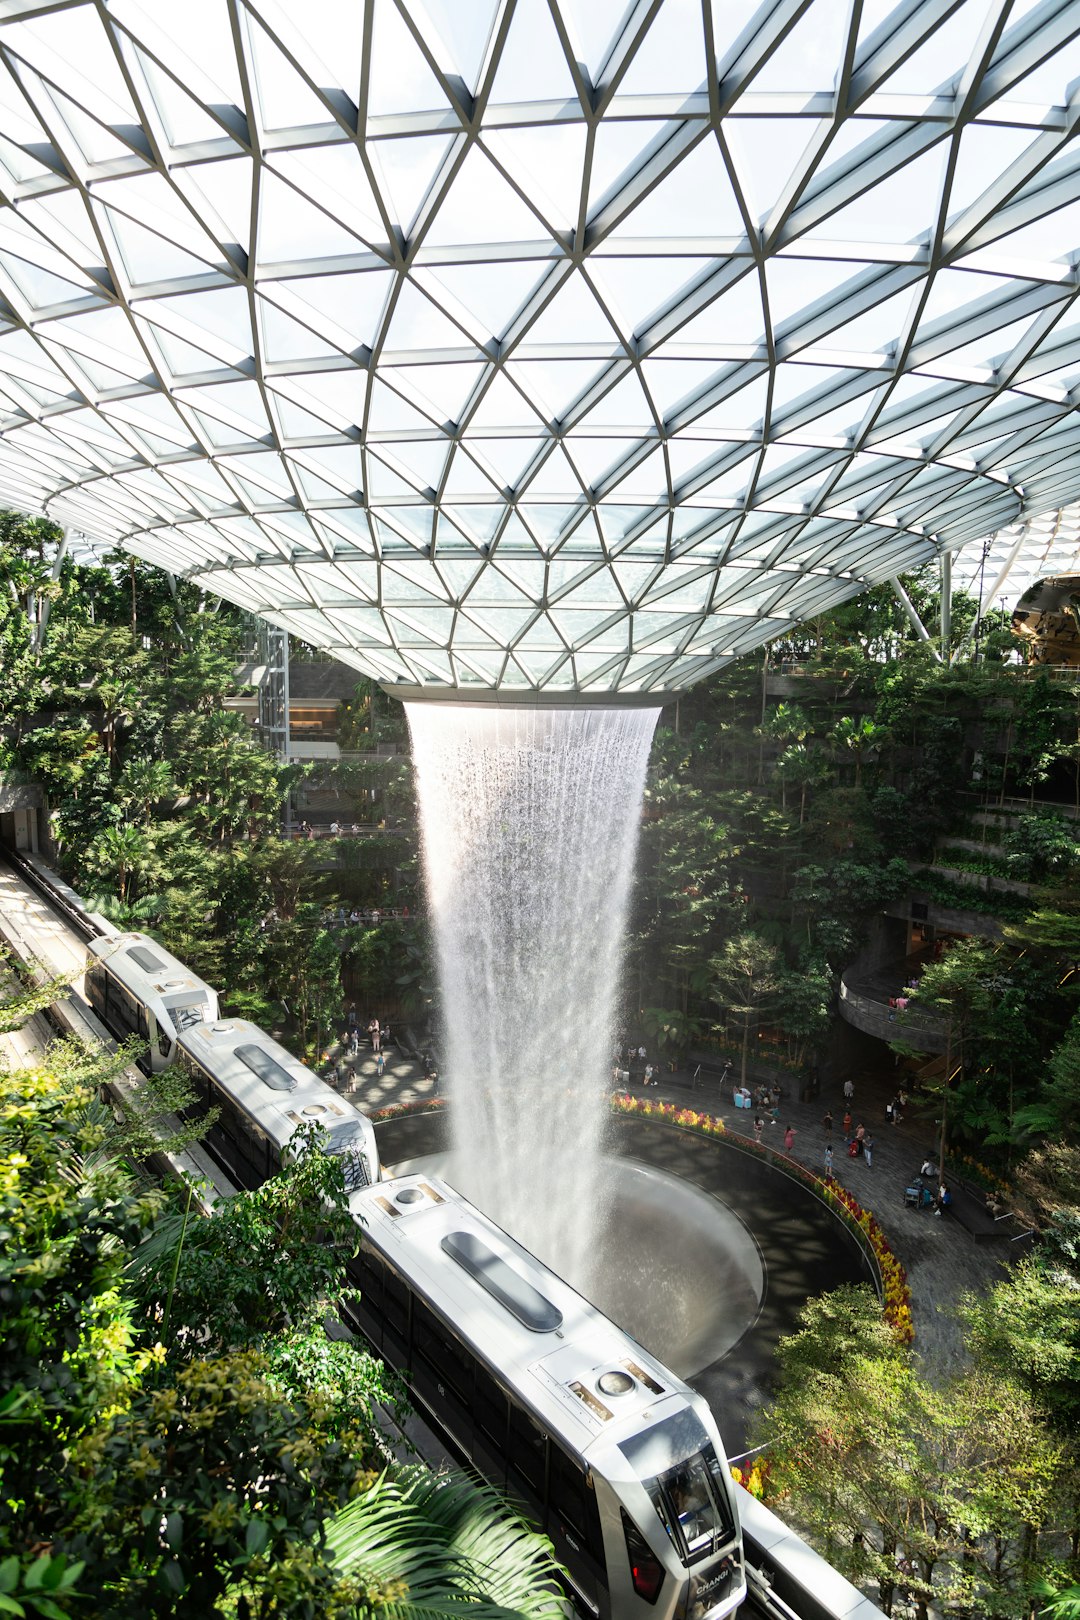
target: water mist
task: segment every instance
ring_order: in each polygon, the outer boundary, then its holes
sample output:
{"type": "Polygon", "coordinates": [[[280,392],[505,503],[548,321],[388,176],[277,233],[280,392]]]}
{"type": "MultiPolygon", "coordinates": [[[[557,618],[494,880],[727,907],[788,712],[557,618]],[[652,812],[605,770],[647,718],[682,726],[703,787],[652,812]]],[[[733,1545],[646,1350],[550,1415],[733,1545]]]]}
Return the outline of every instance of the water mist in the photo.
{"type": "Polygon", "coordinates": [[[445,1037],[444,1070],[452,1107],[452,1182],[490,1216],[571,1281],[589,1291],[591,1258],[603,1218],[600,1149],[614,1035],[614,1008],[648,752],[659,708],[539,708],[441,702],[406,704],[418,782],[426,882],[438,959],[445,1037]]]}

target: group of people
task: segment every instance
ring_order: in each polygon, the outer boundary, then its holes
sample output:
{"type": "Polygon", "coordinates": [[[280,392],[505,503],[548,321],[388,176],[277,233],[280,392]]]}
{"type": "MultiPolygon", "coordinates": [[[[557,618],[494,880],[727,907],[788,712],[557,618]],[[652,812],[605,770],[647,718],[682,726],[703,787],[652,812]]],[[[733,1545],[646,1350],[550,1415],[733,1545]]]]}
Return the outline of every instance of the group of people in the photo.
{"type": "Polygon", "coordinates": [[[381,922],[389,920],[409,920],[410,912],[407,904],[400,908],[354,907],[348,913],[343,906],[325,915],[328,923],[339,927],[350,926],[378,926],[381,922]]]}
{"type": "Polygon", "coordinates": [[[358,1056],[363,1035],[367,1036],[376,1058],[376,1070],[380,1079],[384,1071],[385,1063],[384,1049],[391,1041],[391,1030],[389,1024],[382,1024],[378,1016],[373,1016],[362,1029],[355,1002],[351,1002],[347,1010],[345,1030],[341,1038],[342,1048],[351,1059],[358,1056]]]}
{"type": "MultiPolygon", "coordinates": [[[[843,1087],[846,1104],[840,1127],[845,1149],[850,1157],[862,1157],[868,1167],[872,1167],[875,1140],[862,1122],[854,1123],[850,1105],[854,1097],[854,1083],[849,1079],[843,1087]]],[[[827,1174],[832,1174],[834,1152],[832,1138],[834,1130],[834,1119],[831,1110],[826,1110],[822,1123],[826,1138],[825,1163],[827,1174]]]]}
{"type": "MultiPolygon", "coordinates": [[[[361,832],[360,825],[354,822],[348,825],[338,822],[335,818],[326,830],[329,836],[359,836],[361,832]]],[[[297,833],[300,838],[310,841],[321,835],[310,822],[305,819],[300,822],[297,829],[297,833]]]]}

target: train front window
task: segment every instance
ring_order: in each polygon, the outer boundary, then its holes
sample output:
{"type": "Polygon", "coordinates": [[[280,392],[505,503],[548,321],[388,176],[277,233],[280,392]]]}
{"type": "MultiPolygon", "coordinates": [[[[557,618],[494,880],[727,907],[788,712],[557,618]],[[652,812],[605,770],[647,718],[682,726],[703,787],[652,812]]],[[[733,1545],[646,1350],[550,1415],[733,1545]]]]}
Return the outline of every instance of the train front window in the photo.
{"type": "Polygon", "coordinates": [[[645,1483],[657,1512],[667,1532],[679,1550],[684,1562],[689,1564],[716,1551],[731,1535],[731,1522],[726,1493],[710,1467],[708,1457],[702,1452],[685,1460],[661,1477],[645,1483]]]}

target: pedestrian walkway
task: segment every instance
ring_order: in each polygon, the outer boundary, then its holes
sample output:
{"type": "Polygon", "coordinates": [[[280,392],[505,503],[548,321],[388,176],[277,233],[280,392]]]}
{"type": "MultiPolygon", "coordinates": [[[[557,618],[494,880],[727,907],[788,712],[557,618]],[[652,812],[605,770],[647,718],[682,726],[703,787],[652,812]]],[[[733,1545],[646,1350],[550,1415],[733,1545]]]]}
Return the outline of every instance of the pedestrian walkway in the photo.
{"type": "MultiPolygon", "coordinates": [[[[824,1177],[826,1143],[833,1141],[833,1177],[874,1214],[908,1275],[916,1337],[915,1345],[925,1376],[939,1382],[965,1365],[964,1330],[952,1312],[966,1290],[984,1291],[1000,1276],[1014,1249],[1007,1240],[980,1244],[953,1219],[905,1207],[905,1190],[926,1157],[936,1162],[936,1120],[929,1112],[933,1100],[910,1096],[902,1123],[890,1125],[885,1112],[900,1082],[896,1074],[854,1074],[855,1092],[851,1105],[845,1103],[842,1080],[826,1083],[812,1102],[802,1102],[789,1093],[782,1098],[779,1122],[765,1118],[763,1145],[782,1151],[787,1125],[795,1127],[792,1157],[824,1177]],[[875,1142],[871,1165],[848,1157],[841,1122],[849,1105],[854,1128],[863,1123],[875,1142]],[[834,1116],[833,1132],[827,1135],[822,1122],[828,1111],[834,1116]]],[[[729,1130],[753,1139],[756,1109],[735,1109],[732,1093],[738,1076],[734,1070],[721,1093],[717,1077],[705,1076],[696,1091],[678,1075],[660,1076],[660,1083],[643,1090],[639,1084],[632,1086],[633,1094],[672,1102],[720,1117],[729,1130]]]]}

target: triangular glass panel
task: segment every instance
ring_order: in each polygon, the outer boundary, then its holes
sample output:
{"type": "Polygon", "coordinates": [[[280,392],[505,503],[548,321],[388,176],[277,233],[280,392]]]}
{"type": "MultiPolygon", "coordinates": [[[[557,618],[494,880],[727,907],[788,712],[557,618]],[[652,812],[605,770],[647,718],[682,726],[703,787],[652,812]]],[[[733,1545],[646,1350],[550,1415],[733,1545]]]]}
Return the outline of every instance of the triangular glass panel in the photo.
{"type": "Polygon", "coordinates": [[[740,238],[745,235],[745,227],[718,144],[710,133],[671,170],[645,198],[623,218],[607,240],[619,241],[631,238],[696,239],[705,237],[740,238]]]}
{"type": "Polygon", "coordinates": [[[421,491],[439,489],[446,465],[447,455],[450,447],[448,441],[412,440],[406,441],[380,443],[379,451],[392,458],[411,483],[421,491]]]}
{"type": "Polygon", "coordinates": [[[607,475],[640,448],[640,440],[601,436],[583,431],[576,431],[566,437],[565,446],[585,488],[608,487],[610,480],[607,475]]]}
{"type": "Polygon", "coordinates": [[[183,277],[205,275],[209,263],[220,264],[223,256],[215,251],[214,261],[201,260],[165,238],[137,223],[116,209],[103,208],[101,214],[111,228],[130,281],[135,284],[169,280],[183,277]]]}
{"type": "Polygon", "coordinates": [[[488,135],[486,144],[494,157],[527,195],[534,199],[537,207],[555,230],[568,231],[576,227],[579,215],[587,138],[584,124],[572,123],[496,131],[488,135]]]}
{"type": "Polygon", "coordinates": [[[402,286],[388,327],[383,336],[383,350],[404,352],[437,349],[459,349],[471,347],[470,341],[429,298],[407,280],[402,286]]]}
{"type": "Polygon", "coordinates": [[[6,254],[4,263],[13,281],[33,308],[38,310],[86,298],[89,284],[79,285],[12,254],[6,254]]]}
{"type": "Polygon", "coordinates": [[[370,435],[382,435],[398,430],[430,431],[431,421],[384,382],[381,377],[376,376],[372,381],[371,396],[367,428],[370,435]]]}
{"type": "Polygon", "coordinates": [[[921,238],[934,224],[945,156],[945,146],[939,145],[904,164],[854,201],[817,223],[808,235],[811,239],[860,243],[866,242],[909,243],[921,238]]]}
{"type": "Polygon", "coordinates": [[[692,397],[718,374],[719,365],[712,361],[676,360],[659,360],[651,358],[644,360],[642,368],[646,385],[658,414],[663,419],[674,407],[692,397]]]}
{"type": "MultiPolygon", "coordinates": [[[[372,38],[370,72],[367,85],[369,120],[389,115],[424,111],[445,111],[448,105],[447,98],[415,40],[392,0],[374,0],[374,25],[372,38]]],[[[369,136],[375,132],[369,127],[369,136]]]]}
{"type": "Polygon", "coordinates": [[[611,312],[618,330],[627,338],[647,327],[652,316],[664,307],[702,271],[713,264],[713,260],[663,256],[639,257],[618,257],[596,254],[589,260],[589,275],[611,312]]]}
{"type": "Polygon", "coordinates": [[[528,329],[523,340],[528,346],[573,343],[598,345],[602,353],[611,350],[618,341],[616,332],[583,275],[573,272],[565,278],[555,295],[528,329]]]}
{"type": "Polygon", "coordinates": [[[268,169],[262,175],[259,203],[258,255],[260,263],[313,259],[319,257],[360,253],[364,243],[268,169]]]}
{"type": "Polygon", "coordinates": [[[482,375],[483,367],[471,360],[457,363],[401,367],[390,373],[398,379],[422,409],[426,409],[432,418],[439,422],[458,422],[462,417],[482,375]]]}
{"type": "Polygon", "coordinates": [[[493,496],[490,504],[456,506],[443,506],[443,511],[440,515],[440,538],[453,543],[449,526],[444,530],[442,523],[443,516],[450,520],[458,531],[476,542],[483,544],[493,539],[505,509],[493,496]]]}
{"type": "Polygon", "coordinates": [[[450,139],[445,136],[419,136],[368,142],[367,151],[374,159],[381,182],[380,187],[386,211],[407,236],[413,220],[450,148],[450,139]]]}
{"type": "Polygon", "coordinates": [[[935,29],[928,40],[909,56],[905,62],[875,87],[877,93],[907,95],[926,95],[948,84],[957,83],[967,68],[986,19],[986,10],[979,0],[967,0],[935,29]]]}
{"type": "Polygon", "coordinates": [[[701,0],[666,0],[646,33],[618,87],[618,95],[670,93],[683,95],[705,86],[707,75],[701,0]]]}
{"type": "Polygon", "coordinates": [[[251,232],[251,192],[254,166],[251,158],[245,156],[211,163],[176,167],[173,178],[181,191],[190,196],[193,205],[202,217],[206,218],[223,241],[236,243],[247,249],[251,232]]]}
{"type": "Polygon", "coordinates": [[[1074,201],[1024,227],[997,238],[993,245],[993,252],[1010,258],[1059,261],[1065,257],[1071,245],[1076,242],[1080,225],[1080,204],[1074,201]]]}
{"type": "Polygon", "coordinates": [[[386,228],[360,154],[354,143],[339,141],[295,152],[278,152],[273,155],[273,169],[303,195],[360,240],[377,247],[386,241],[386,228]]]}
{"type": "Polygon", "coordinates": [[[746,430],[755,428],[763,419],[767,402],[767,379],[763,373],[695,417],[685,431],[692,438],[695,433],[707,428],[746,430]]]}
{"type": "Polygon", "coordinates": [[[267,361],[274,362],[317,358],[336,357],[339,352],[314,334],[310,329],[283,312],[274,304],[265,299],[259,299],[259,308],[262,337],[262,354],[267,361]]]}
{"type": "Polygon", "coordinates": [[[302,465],[294,458],[289,458],[294,478],[298,481],[306,499],[316,501],[331,499],[340,500],[342,496],[341,490],[302,465]]]}
{"type": "Polygon", "coordinates": [[[407,7],[424,33],[433,54],[449,71],[458,73],[470,90],[475,91],[499,9],[498,0],[475,0],[463,7],[458,0],[408,0],[407,7]]]}
{"type": "Polygon", "coordinates": [[[460,448],[453,456],[445,482],[443,492],[444,498],[451,500],[488,499],[494,496],[498,487],[493,476],[489,476],[460,448]]]}
{"type": "Polygon", "coordinates": [[[546,437],[545,423],[518,389],[501,370],[491,378],[478,405],[469,419],[469,428],[493,428],[530,427],[538,438],[546,437]]]}
{"type": "Polygon", "coordinates": [[[640,167],[643,153],[659,137],[670,134],[670,126],[662,121],[642,120],[617,120],[608,118],[601,121],[595,132],[588,204],[590,218],[596,213],[599,205],[615,188],[632,181],[640,167]]]}
{"type": "Polygon", "coordinates": [[[576,100],[574,82],[549,9],[543,0],[519,0],[500,58],[489,99],[492,105],[543,100],[576,100]]]}
{"type": "Polygon", "coordinates": [[[537,440],[526,438],[501,439],[484,437],[472,439],[470,447],[499,487],[515,488],[520,477],[535,457],[540,447],[537,440]]]}
{"type": "Polygon", "coordinates": [[[132,41],[130,47],[150,91],[154,110],[160,119],[166,139],[172,147],[208,140],[220,141],[227,138],[221,125],[209,115],[204,105],[132,41]]]}
{"type": "Polygon", "coordinates": [[[663,452],[657,447],[614,485],[605,485],[605,491],[619,499],[632,499],[636,497],[648,497],[666,501],[669,497],[667,470],[663,452]]]}
{"type": "Polygon", "coordinates": [[[254,83],[262,126],[267,130],[323,124],[329,120],[329,111],[309,87],[277,43],[261,25],[254,13],[245,9],[244,15],[251,57],[254,65],[254,83]]]}
{"type": "Polygon", "coordinates": [[[480,148],[474,145],[470,148],[424,238],[425,246],[486,244],[491,242],[494,230],[501,242],[551,241],[550,235],[540,218],[523,201],[480,148]]]}
{"type": "Polygon", "coordinates": [[[309,322],[316,331],[324,331],[328,339],[348,352],[374,345],[393,277],[390,271],[374,270],[359,273],[311,275],[263,285],[263,297],[280,301],[295,317],[309,322]]]}
{"type": "Polygon", "coordinates": [[[896,294],[847,323],[831,330],[828,334],[817,339],[816,343],[834,352],[881,352],[897,342],[911,309],[912,299],[916,295],[914,289],[896,294]]]}
{"type": "Polygon", "coordinates": [[[857,275],[868,268],[866,264],[856,261],[785,257],[767,261],[765,270],[769,301],[769,312],[774,332],[789,324],[798,331],[798,316],[821,299],[834,299],[842,311],[844,300],[843,288],[857,275]]]}
{"type": "Polygon", "coordinates": [[[419,272],[416,279],[437,302],[447,291],[468,317],[474,337],[481,343],[500,337],[536,286],[546,268],[530,261],[520,262],[501,261],[491,264],[470,264],[466,266],[440,266],[419,272]]]}
{"type": "Polygon", "coordinates": [[[581,61],[595,84],[626,23],[626,9],[621,0],[563,0],[560,8],[581,61]]]}
{"type": "Polygon", "coordinates": [[[1027,149],[1037,152],[1037,138],[1031,128],[1015,128],[972,122],[966,126],[961,136],[949,193],[949,218],[953,220],[977,202],[1027,149]]]}
{"type": "Polygon", "coordinates": [[[850,9],[845,0],[816,0],[772,53],[752,82],[751,92],[783,93],[799,91],[832,91],[842,58],[850,9]]]}
{"type": "Polygon", "coordinates": [[[536,403],[545,420],[560,420],[589,383],[595,379],[600,368],[597,360],[577,361],[520,360],[511,362],[507,368],[510,375],[536,403]]]}
{"type": "Polygon", "coordinates": [[[671,340],[652,351],[654,357],[672,356],[687,359],[687,346],[714,345],[745,351],[746,346],[764,336],[765,324],[758,276],[751,271],[723,292],[677,330],[671,340]]]}
{"type": "Polygon", "coordinates": [[[655,430],[656,424],[649,401],[642,388],[637,372],[632,369],[575,425],[576,429],[594,430],[602,426],[613,426],[638,430],[642,434],[655,430]]]}

